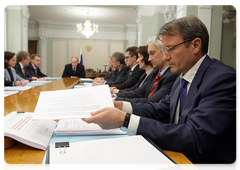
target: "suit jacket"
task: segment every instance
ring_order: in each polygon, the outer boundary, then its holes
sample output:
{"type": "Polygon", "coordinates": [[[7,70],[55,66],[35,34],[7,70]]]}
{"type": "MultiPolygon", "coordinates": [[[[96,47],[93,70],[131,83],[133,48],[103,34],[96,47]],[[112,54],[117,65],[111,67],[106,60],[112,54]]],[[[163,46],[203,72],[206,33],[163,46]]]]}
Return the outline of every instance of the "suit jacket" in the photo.
{"type": "Polygon", "coordinates": [[[104,80],[108,80],[116,78],[116,77],[118,74],[118,70],[115,69],[113,74],[112,70],[110,74],[110,75],[104,78],[104,80]]]}
{"type": "Polygon", "coordinates": [[[39,67],[35,68],[37,69],[37,73],[36,75],[35,70],[31,63],[29,63],[29,65],[27,67],[28,71],[32,76],[40,78],[42,77],[46,77],[48,76],[44,74],[40,71],[39,67]]]}
{"type": "Polygon", "coordinates": [[[126,75],[125,81],[123,83],[113,84],[111,85],[114,86],[118,89],[122,89],[129,88],[133,86],[138,82],[140,78],[145,72],[145,70],[144,69],[140,69],[139,66],[138,64],[133,70],[132,72],[131,69],[130,69],[126,75]]]}
{"type": "Polygon", "coordinates": [[[30,81],[32,81],[31,76],[32,78],[32,76],[28,71],[27,67],[24,67],[25,75],[23,73],[20,65],[19,62],[17,62],[14,68],[17,74],[24,79],[26,79],[30,81]]]}
{"type": "MultiPolygon", "coordinates": [[[[26,80],[18,75],[13,67],[9,68],[11,69],[13,76],[14,81],[23,81],[26,80]]],[[[11,79],[8,71],[5,67],[4,72],[4,80],[9,81],[11,81],[11,79]]]]}
{"type": "Polygon", "coordinates": [[[193,163],[233,163],[236,158],[236,71],[232,68],[223,64],[219,61],[206,56],[199,68],[192,82],[187,95],[180,119],[179,124],[175,124],[173,123],[179,96],[180,82],[180,78],[178,78],[174,84],[170,95],[168,95],[158,103],[138,104],[132,103],[133,111],[134,114],[141,116],[138,128],[137,133],[149,138],[161,148],[181,152],[187,156],[193,163]]]}
{"type": "Polygon", "coordinates": [[[120,70],[119,72],[118,70],[118,74],[114,79],[106,80],[106,84],[108,84],[111,88],[111,86],[115,86],[116,84],[120,84],[124,82],[125,81],[127,77],[126,76],[128,72],[130,69],[131,68],[125,65],[123,65],[121,69],[120,70]]]}
{"type": "Polygon", "coordinates": [[[4,76],[1,72],[0,74],[0,84],[3,86],[13,86],[13,81],[6,81],[4,76]]]}
{"type": "Polygon", "coordinates": [[[127,88],[121,90],[120,89],[118,93],[123,93],[131,90],[135,90],[135,89],[139,88],[140,85],[143,81],[143,85],[145,83],[147,78],[146,79],[144,78],[148,75],[145,73],[143,74],[142,75],[139,80],[133,87],[127,88]]]}
{"type": "Polygon", "coordinates": [[[154,69],[150,75],[148,77],[145,83],[139,88],[135,90],[126,92],[124,93],[120,93],[116,94],[117,96],[118,97],[114,100],[121,101],[138,102],[136,103],[143,102],[145,103],[150,102],[159,102],[162,98],[168,94],[170,94],[172,86],[179,75],[180,74],[173,74],[170,69],[169,67],[161,77],[151,97],[148,97],[149,93],[150,93],[156,78],[159,72],[159,69],[154,69]]]}
{"type": "Polygon", "coordinates": [[[79,64],[78,64],[76,68],[76,70],[75,74],[72,68],[72,64],[70,63],[71,64],[67,64],[66,63],[65,68],[63,72],[62,77],[69,77],[74,76],[78,77],[85,78],[85,71],[83,65],[79,64]]]}

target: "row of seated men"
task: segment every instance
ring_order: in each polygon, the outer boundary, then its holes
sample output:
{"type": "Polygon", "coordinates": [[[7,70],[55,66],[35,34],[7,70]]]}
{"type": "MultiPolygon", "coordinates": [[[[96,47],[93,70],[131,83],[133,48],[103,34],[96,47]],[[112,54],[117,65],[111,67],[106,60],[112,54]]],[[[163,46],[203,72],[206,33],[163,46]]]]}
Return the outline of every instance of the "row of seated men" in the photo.
{"type": "Polygon", "coordinates": [[[108,84],[110,87],[111,92],[116,96],[115,100],[118,101],[141,102],[147,103],[148,102],[159,102],[162,98],[168,94],[170,94],[172,86],[179,74],[173,74],[170,69],[167,62],[163,60],[162,54],[160,51],[161,41],[153,37],[149,38],[147,46],[134,47],[130,47],[126,49],[126,54],[119,52],[115,52],[109,59],[108,65],[112,68],[112,73],[108,77],[102,78],[95,78],[95,81],[93,82],[93,86],[108,84]]]}

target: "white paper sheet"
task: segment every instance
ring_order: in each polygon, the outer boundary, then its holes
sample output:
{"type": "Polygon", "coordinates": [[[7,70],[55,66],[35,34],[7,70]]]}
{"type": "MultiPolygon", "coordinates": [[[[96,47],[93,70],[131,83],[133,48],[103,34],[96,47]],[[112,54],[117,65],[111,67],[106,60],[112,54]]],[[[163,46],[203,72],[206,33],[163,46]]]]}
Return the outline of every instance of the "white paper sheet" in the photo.
{"type": "Polygon", "coordinates": [[[10,95],[18,93],[20,91],[4,91],[4,97],[6,97],[10,95]]]}
{"type": "Polygon", "coordinates": [[[104,139],[74,143],[70,143],[70,146],[65,148],[65,153],[60,155],[60,149],[55,147],[55,143],[50,144],[50,164],[59,164],[57,163],[66,164],[157,164],[158,169],[163,168],[177,166],[157,149],[140,135],[135,136],[129,136],[125,137],[108,139],[104,139]]]}
{"type": "Polygon", "coordinates": [[[103,85],[101,86],[87,87],[83,89],[73,89],[67,90],[51,91],[41,92],[34,113],[35,113],[33,118],[34,120],[45,119],[66,119],[83,118],[91,116],[91,112],[101,109],[105,107],[114,107],[110,92],[108,85],[103,85]]]}
{"type": "Polygon", "coordinates": [[[65,119],[59,121],[57,127],[54,131],[56,134],[57,135],[85,135],[104,134],[126,134],[126,132],[121,131],[119,128],[106,130],[100,129],[102,128],[98,125],[93,123],[87,123],[85,122],[81,119],[65,119]]]}
{"type": "Polygon", "coordinates": [[[4,91],[22,91],[27,90],[33,87],[31,86],[5,86],[4,89],[4,91]]]}

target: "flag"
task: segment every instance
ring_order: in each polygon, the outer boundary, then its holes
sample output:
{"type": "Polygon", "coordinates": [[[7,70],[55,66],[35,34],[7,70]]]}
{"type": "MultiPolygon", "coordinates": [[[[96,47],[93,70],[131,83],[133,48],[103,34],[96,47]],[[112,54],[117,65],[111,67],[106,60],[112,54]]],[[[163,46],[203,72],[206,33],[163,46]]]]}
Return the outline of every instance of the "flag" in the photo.
{"type": "Polygon", "coordinates": [[[82,43],[80,41],[80,46],[79,59],[79,64],[83,65],[82,51],[82,43]]]}

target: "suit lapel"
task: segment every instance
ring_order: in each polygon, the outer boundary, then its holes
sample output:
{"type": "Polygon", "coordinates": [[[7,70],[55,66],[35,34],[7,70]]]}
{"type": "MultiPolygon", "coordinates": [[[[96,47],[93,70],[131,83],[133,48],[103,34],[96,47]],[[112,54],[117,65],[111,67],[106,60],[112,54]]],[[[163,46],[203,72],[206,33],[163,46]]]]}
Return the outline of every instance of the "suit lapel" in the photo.
{"type": "Polygon", "coordinates": [[[181,119],[179,123],[184,123],[186,117],[191,110],[192,108],[193,99],[194,99],[198,91],[200,83],[202,82],[202,78],[205,72],[211,63],[211,59],[207,56],[206,56],[199,68],[192,82],[186,98],[184,106],[182,112],[181,119]]]}

